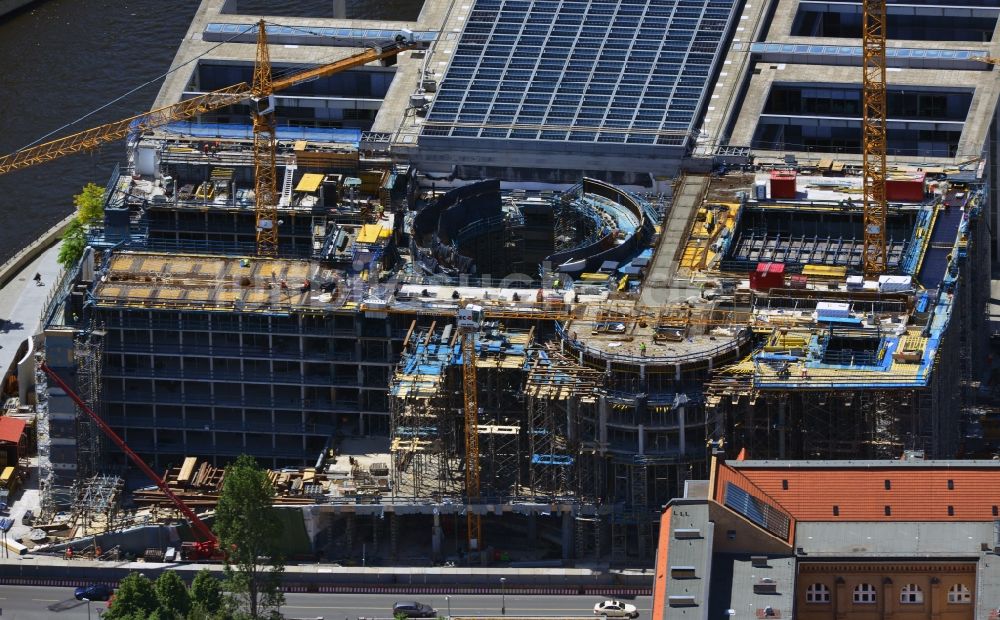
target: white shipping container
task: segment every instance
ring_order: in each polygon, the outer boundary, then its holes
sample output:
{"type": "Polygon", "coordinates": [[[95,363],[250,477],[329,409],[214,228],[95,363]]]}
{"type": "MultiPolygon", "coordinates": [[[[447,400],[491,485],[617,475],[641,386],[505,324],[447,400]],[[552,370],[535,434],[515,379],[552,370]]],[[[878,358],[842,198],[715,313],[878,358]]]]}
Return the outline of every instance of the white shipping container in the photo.
{"type": "Polygon", "coordinates": [[[848,318],[850,315],[850,304],[845,302],[818,302],[816,308],[818,315],[829,317],[842,318],[848,318]]]}

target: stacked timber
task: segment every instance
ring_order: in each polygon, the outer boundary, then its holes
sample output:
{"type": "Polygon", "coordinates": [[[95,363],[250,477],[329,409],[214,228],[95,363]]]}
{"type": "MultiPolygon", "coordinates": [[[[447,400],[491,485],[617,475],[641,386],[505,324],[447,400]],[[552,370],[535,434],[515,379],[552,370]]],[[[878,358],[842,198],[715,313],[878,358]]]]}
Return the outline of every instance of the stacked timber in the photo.
{"type": "MultiPolygon", "coordinates": [[[[307,505],[326,502],[331,497],[343,497],[377,495],[388,490],[388,464],[376,463],[365,469],[353,463],[350,476],[339,475],[336,470],[318,471],[314,468],[273,470],[268,471],[268,478],[275,492],[274,505],[307,505]]],[[[186,457],[180,466],[168,469],[163,478],[171,492],[196,511],[214,510],[221,494],[225,477],[225,471],[195,457],[186,457]]],[[[136,490],[133,496],[137,505],[172,507],[171,503],[157,486],[136,490]]]]}

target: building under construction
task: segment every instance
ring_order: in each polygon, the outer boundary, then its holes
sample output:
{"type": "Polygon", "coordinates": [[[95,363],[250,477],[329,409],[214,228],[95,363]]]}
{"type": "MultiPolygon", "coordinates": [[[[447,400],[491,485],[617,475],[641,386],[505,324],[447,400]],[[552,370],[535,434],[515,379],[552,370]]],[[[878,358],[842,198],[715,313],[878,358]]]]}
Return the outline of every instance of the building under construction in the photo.
{"type": "MultiPolygon", "coordinates": [[[[660,510],[691,479],[707,475],[712,451],[785,459],[897,457],[910,448],[940,459],[960,454],[979,362],[986,358],[985,323],[996,171],[987,148],[988,124],[968,121],[957,150],[941,151],[958,110],[996,108],[995,84],[926,101],[901,130],[887,170],[884,273],[866,273],[863,167],[839,131],[813,128],[817,94],[782,84],[776,62],[799,80],[846,76],[850,48],[784,44],[809,24],[821,29],[815,6],[783,1],[739,8],[730,2],[670,2],[679,19],[664,17],[662,3],[533,3],[529,12],[512,2],[478,0],[473,11],[451,14],[432,1],[410,34],[432,40],[445,24],[467,32],[400,56],[398,67],[367,67],[353,76],[385,97],[375,117],[304,128],[313,98],[341,107],[340,83],[331,79],[283,96],[278,111],[297,122],[276,129],[278,248],[272,257],[256,253],[255,154],[250,133],[232,126],[242,107],[132,135],[127,163],[108,182],[103,225],[90,228],[85,258],[61,281],[44,318],[44,357],[152,466],[172,471],[196,456],[216,468],[244,452],[275,468],[305,468],[301,511],[315,549],[336,560],[445,561],[468,550],[470,514],[482,522],[483,542],[511,560],[590,559],[646,562],[654,553],[660,510]],[[491,55],[514,54],[513,31],[535,33],[538,19],[572,23],[585,12],[595,23],[570,42],[553,35],[553,54],[568,45],[598,85],[589,95],[571,81],[544,106],[544,67],[514,68],[541,77],[520,91],[518,129],[498,130],[485,114],[512,115],[510,102],[491,98],[498,83],[466,84],[475,71],[493,72],[491,55]],[[637,64],[684,47],[690,61],[656,60],[656,80],[634,82],[654,70],[595,63],[585,55],[592,38],[611,41],[627,26],[637,33],[637,64]],[[473,307],[483,312],[474,334],[464,333],[455,317],[473,307]],[[550,125],[569,117],[606,129],[554,131],[550,125]],[[905,150],[924,136],[931,154],[905,150]],[[664,63],[684,64],[684,75],[661,71],[664,63]],[[671,23],[669,45],[660,46],[664,19],[671,23]],[[724,56],[731,67],[710,84],[724,56]],[[414,83],[422,90],[399,109],[414,83]],[[470,494],[470,470],[480,482],[470,494]]],[[[121,475],[124,458],[107,449],[60,390],[41,390],[39,428],[47,437],[42,478],[50,511],[100,495],[73,482],[101,474],[121,475]]],[[[309,32],[277,28],[275,64],[315,64],[323,46],[354,47],[356,30],[309,32]]],[[[220,86],[234,50],[252,50],[248,30],[167,84],[178,99],[220,86]]],[[[943,68],[985,74],[968,53],[919,62],[899,51],[892,56],[909,82],[941,77],[943,68]]],[[[192,26],[190,55],[242,25],[239,15],[207,11],[207,1],[192,26]]],[[[904,98],[889,98],[889,118],[908,113],[904,98]]],[[[854,103],[857,89],[832,98],[854,103]]],[[[240,76],[253,65],[245,52],[240,76]]]]}

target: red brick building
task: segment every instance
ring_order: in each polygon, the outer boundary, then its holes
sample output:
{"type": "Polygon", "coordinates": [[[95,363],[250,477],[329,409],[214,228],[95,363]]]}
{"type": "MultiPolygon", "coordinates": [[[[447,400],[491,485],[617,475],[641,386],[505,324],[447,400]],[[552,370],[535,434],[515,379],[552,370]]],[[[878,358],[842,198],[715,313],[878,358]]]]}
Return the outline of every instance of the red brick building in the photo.
{"type": "Polygon", "coordinates": [[[1000,461],[924,461],[918,454],[898,461],[713,461],[710,481],[689,481],[684,497],[671,500],[662,516],[654,592],[654,620],[685,618],[796,618],[800,620],[892,619],[897,620],[986,620],[997,617],[1000,589],[1000,461]]]}

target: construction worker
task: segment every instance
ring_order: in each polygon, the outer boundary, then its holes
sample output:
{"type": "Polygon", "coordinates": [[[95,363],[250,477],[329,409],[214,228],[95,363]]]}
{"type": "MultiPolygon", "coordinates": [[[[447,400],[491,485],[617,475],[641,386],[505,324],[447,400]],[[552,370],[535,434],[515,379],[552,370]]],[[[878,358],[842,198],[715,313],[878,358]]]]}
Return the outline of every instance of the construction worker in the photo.
{"type": "Polygon", "coordinates": [[[640,343],[640,352],[643,357],[646,355],[646,344],[644,343],[640,343]]]}

